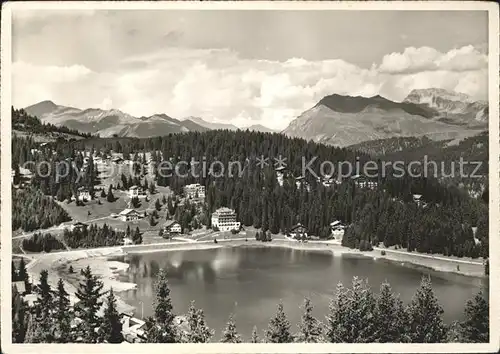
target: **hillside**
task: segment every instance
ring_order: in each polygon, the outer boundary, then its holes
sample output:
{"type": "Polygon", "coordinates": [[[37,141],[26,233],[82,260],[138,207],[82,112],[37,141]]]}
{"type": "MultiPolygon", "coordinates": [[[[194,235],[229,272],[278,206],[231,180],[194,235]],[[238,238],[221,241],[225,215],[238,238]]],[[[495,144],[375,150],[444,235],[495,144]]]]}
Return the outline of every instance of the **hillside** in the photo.
{"type": "Polygon", "coordinates": [[[459,119],[465,119],[466,112],[477,110],[476,114],[481,115],[485,108],[476,102],[468,103],[467,110],[463,110],[460,116],[456,110],[447,114],[446,107],[437,107],[418,103],[415,94],[403,102],[394,102],[380,96],[368,97],[353,97],[334,94],[323,98],[312,108],[304,112],[290,123],[283,133],[290,136],[343,147],[360,143],[366,141],[398,137],[419,137],[426,136],[433,140],[461,139],[478,134],[488,126],[482,117],[473,124],[459,124],[459,119]]]}

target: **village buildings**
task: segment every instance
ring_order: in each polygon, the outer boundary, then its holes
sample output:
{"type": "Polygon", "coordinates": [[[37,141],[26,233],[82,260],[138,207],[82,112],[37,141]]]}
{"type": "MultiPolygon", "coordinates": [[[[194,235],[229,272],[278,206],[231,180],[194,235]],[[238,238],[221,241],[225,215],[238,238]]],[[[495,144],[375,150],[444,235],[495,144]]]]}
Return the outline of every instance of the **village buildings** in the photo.
{"type": "Polygon", "coordinates": [[[125,222],[132,221],[138,221],[140,217],[140,215],[136,210],[132,209],[124,209],[123,211],[119,213],[119,216],[121,220],[125,222]]]}
{"type": "Polygon", "coordinates": [[[212,227],[216,227],[221,231],[227,231],[236,230],[240,229],[240,222],[237,221],[237,216],[234,210],[226,207],[223,207],[216,210],[212,215],[211,221],[212,227]]]}
{"type": "Polygon", "coordinates": [[[306,227],[300,223],[298,223],[292,227],[288,233],[288,236],[294,239],[301,240],[305,240],[309,238],[308,231],[306,227]]]}
{"type": "Polygon", "coordinates": [[[174,220],[168,220],[170,221],[166,221],[163,225],[163,229],[164,233],[171,234],[178,234],[182,233],[182,228],[180,224],[174,220]]]}
{"type": "Polygon", "coordinates": [[[192,199],[204,199],[205,197],[205,186],[204,186],[197,183],[195,184],[190,184],[185,186],[184,189],[185,194],[187,198],[192,199]]]}

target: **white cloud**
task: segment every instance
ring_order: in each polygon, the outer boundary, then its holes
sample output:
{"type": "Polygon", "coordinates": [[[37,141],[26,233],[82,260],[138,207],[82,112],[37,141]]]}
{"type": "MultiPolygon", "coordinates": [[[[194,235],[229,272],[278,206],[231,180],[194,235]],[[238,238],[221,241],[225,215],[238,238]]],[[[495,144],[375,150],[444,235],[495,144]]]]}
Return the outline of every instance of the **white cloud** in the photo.
{"type": "Polygon", "coordinates": [[[419,47],[421,48],[410,47],[406,48],[403,53],[392,53],[384,56],[380,65],[377,69],[382,73],[397,74],[413,73],[425,71],[443,70],[460,72],[465,71],[479,70],[487,67],[487,55],[482,53],[471,45],[456,49],[453,49],[446,53],[442,53],[430,47],[419,47]]]}
{"type": "Polygon", "coordinates": [[[137,116],[165,113],[173,117],[201,116],[206,119],[229,122],[243,126],[259,123],[277,129],[283,129],[295,117],[318,102],[325,95],[336,93],[340,94],[370,96],[379,94],[393,100],[402,100],[412,89],[435,87],[467,93],[476,99],[487,99],[487,67],[486,57],[470,45],[443,54],[429,47],[417,48],[408,48],[402,53],[393,53],[385,56],[379,66],[374,65],[369,69],[364,69],[342,60],[309,61],[299,58],[280,61],[241,59],[230,50],[167,48],[154,53],[129,58],[117,64],[118,69],[113,72],[97,73],[77,64],[69,67],[46,66],[42,67],[18,62],[14,66],[14,105],[25,106],[48,98],[59,104],[81,107],[113,107],[137,116]]]}

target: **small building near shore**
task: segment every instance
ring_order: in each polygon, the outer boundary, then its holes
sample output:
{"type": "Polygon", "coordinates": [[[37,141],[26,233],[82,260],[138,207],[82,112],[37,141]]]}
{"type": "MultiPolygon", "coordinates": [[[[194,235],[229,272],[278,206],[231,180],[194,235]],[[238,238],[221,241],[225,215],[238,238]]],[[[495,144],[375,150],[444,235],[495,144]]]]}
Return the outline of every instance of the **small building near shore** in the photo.
{"type": "Polygon", "coordinates": [[[182,233],[182,228],[180,224],[174,220],[168,220],[170,221],[166,221],[163,225],[163,229],[165,233],[174,234],[178,234],[182,233]]]}
{"type": "Polygon", "coordinates": [[[140,216],[138,212],[136,210],[132,209],[126,209],[119,213],[119,215],[120,219],[125,222],[132,221],[136,221],[138,220],[140,216]]]}
{"type": "Polygon", "coordinates": [[[301,240],[307,239],[309,238],[308,231],[306,227],[300,223],[298,223],[292,227],[288,233],[288,236],[294,239],[301,240]]]}

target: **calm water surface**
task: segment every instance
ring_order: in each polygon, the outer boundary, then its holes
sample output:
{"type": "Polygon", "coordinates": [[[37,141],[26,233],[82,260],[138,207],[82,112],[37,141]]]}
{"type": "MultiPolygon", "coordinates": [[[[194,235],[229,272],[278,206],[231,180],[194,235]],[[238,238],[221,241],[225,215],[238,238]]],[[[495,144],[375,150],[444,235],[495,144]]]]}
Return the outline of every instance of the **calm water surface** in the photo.
{"type": "Polygon", "coordinates": [[[186,313],[192,299],[196,301],[196,306],[204,309],[209,326],[217,331],[213,340],[218,340],[230,313],[234,313],[238,330],[246,339],[250,336],[253,326],[257,326],[260,335],[266,327],[271,316],[275,313],[277,304],[281,299],[294,331],[302,313],[299,307],[306,295],[312,299],[315,314],[322,322],[327,313],[329,301],[333,297],[338,281],[349,287],[354,275],[366,279],[377,293],[381,283],[387,280],[405,303],[409,302],[419,285],[422,274],[430,274],[434,291],[445,311],[444,318],[449,323],[462,318],[465,302],[479,290],[481,279],[404,267],[387,261],[349,256],[332,256],[330,252],[257,247],[236,247],[204,250],[158,252],[123,256],[114,259],[131,264],[128,271],[121,276],[123,281],[138,283],[137,289],[120,293],[122,298],[137,309],[136,316],[141,317],[141,301],[143,305],[144,317],[152,315],[153,287],[159,268],[167,270],[175,314],[186,313]]]}

